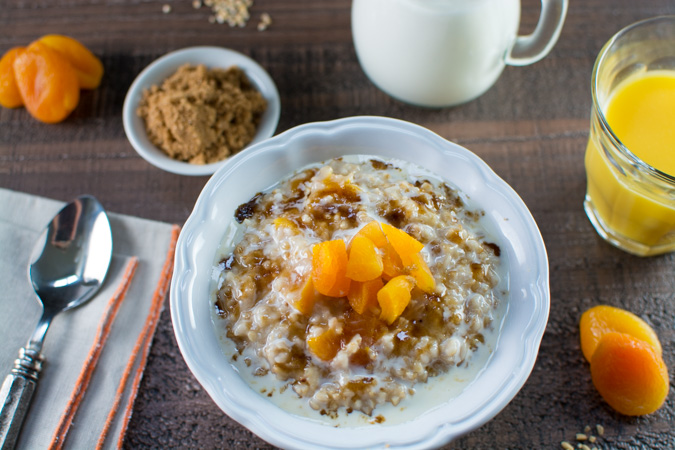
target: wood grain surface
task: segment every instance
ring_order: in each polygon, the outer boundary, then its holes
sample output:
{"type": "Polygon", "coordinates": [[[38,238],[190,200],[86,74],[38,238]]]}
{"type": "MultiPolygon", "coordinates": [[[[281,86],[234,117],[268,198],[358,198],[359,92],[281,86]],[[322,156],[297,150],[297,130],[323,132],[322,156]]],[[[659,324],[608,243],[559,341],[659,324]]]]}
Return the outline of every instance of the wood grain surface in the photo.
{"type": "MultiPolygon", "coordinates": [[[[507,67],[495,86],[477,100],[454,108],[424,109],[397,102],[378,90],[361,71],[351,39],[349,0],[254,0],[251,22],[243,29],[208,23],[208,8],[194,9],[191,0],[0,0],[0,53],[48,33],[68,34],[80,40],[102,59],[106,72],[100,89],[83,93],[79,106],[65,122],[54,126],[38,123],[24,110],[0,109],[0,186],[66,201],[82,193],[95,194],[110,211],[183,224],[207,178],[177,176],[154,168],[137,155],[124,135],[121,112],[124,96],[135,76],[154,59],[172,50],[195,45],[216,45],[238,50],[257,60],[273,77],[281,94],[282,113],[277,133],[302,123],[359,115],[391,116],[420,124],[474,151],[520,194],[539,225],[547,247],[551,271],[551,314],[534,370],[518,396],[490,422],[450,444],[448,448],[560,448],[560,441],[571,440],[588,425],[603,424],[607,433],[599,442],[601,448],[675,448],[675,388],[660,411],[646,417],[630,418],[614,413],[597,394],[579,347],[578,322],[582,311],[601,302],[627,308],[650,322],[660,337],[672,380],[675,370],[675,256],[636,258],[605,244],[596,234],[581,208],[586,186],[583,159],[589,126],[591,69],[601,46],[619,29],[639,19],[675,12],[674,0],[572,0],[560,40],[547,58],[529,67],[507,67]],[[262,11],[270,14],[274,24],[261,33],[255,27],[262,11]],[[161,13],[165,2],[173,7],[170,14],[161,13]]],[[[125,441],[127,448],[266,448],[270,446],[222,413],[189,372],[178,350],[167,308],[163,313],[125,441]]],[[[522,1],[521,31],[533,31],[541,7],[538,0],[522,1]]]]}

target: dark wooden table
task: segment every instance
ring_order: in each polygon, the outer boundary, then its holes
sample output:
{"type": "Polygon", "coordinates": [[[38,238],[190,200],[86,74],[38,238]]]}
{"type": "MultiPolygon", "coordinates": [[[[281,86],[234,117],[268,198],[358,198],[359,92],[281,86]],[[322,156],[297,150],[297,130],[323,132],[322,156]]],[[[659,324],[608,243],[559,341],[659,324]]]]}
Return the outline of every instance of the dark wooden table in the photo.
{"type": "MultiPolygon", "coordinates": [[[[232,48],[251,56],[270,72],[281,94],[282,111],[278,133],[299,124],[357,115],[384,115],[418,123],[476,152],[521,195],[537,221],[547,246],[551,271],[551,314],[535,368],[521,392],[496,418],[450,445],[454,448],[559,448],[561,440],[571,440],[587,425],[603,424],[606,431],[601,448],[675,447],[675,391],[672,384],[667,402],[656,414],[631,419],[613,412],[596,393],[579,347],[578,321],[583,310],[600,302],[627,308],[647,320],[659,334],[672,380],[675,369],[675,259],[673,255],[641,259],[622,252],[600,241],[581,208],[586,186],[583,159],[589,126],[591,69],[600,47],[620,28],[642,18],[675,13],[674,0],[614,0],[572,1],[559,43],[545,60],[525,68],[507,68],[495,86],[482,97],[463,106],[437,110],[412,107],[389,98],[370,83],[359,66],[350,36],[350,0],[256,0],[251,11],[253,18],[245,29],[208,23],[209,9],[194,9],[190,0],[44,0],[40,1],[2,0],[0,7],[0,53],[49,33],[68,34],[80,40],[102,58],[106,71],[101,88],[83,94],[79,106],[65,122],[54,126],[38,123],[23,110],[0,109],[0,186],[62,200],[87,192],[97,196],[110,211],[183,224],[207,178],[178,176],[155,169],[138,156],[124,136],[121,113],[124,96],[134,77],[154,59],[170,51],[194,45],[214,45],[232,48]],[[255,29],[261,12],[269,12],[274,22],[266,32],[255,29]],[[165,2],[173,7],[169,15],[161,12],[165,2]]],[[[268,445],[221,412],[189,372],[177,348],[167,307],[163,313],[126,438],[126,447],[263,448],[268,445]]],[[[537,0],[523,0],[521,29],[532,31],[541,9],[537,0]]]]}

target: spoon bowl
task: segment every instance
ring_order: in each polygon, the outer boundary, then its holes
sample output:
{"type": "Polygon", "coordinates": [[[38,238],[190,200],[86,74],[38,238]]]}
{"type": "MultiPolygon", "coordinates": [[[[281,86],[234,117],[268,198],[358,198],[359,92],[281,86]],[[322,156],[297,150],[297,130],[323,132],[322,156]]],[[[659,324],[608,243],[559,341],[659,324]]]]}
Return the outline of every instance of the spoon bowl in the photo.
{"type": "Polygon", "coordinates": [[[14,447],[33,394],[44,357],[40,353],[45,335],[53,318],[59,313],[77,307],[92,298],[102,285],[108,270],[112,256],[112,234],[108,218],[102,206],[93,196],[82,196],[67,204],[50,222],[36,243],[32,253],[28,270],[29,279],[43,307],[42,315],[26,347],[22,348],[12,370],[5,380],[0,391],[0,448],[4,450],[14,447]]]}

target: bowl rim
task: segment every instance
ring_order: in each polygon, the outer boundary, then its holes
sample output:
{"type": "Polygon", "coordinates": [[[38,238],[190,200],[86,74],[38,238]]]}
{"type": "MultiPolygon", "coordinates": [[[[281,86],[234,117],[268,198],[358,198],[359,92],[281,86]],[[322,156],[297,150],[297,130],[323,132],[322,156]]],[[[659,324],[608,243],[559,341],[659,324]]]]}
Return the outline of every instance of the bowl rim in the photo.
{"type": "Polygon", "coordinates": [[[175,174],[194,176],[210,175],[216,172],[229,158],[214,163],[199,165],[172,159],[149,141],[143,121],[136,115],[136,110],[142,96],[143,90],[159,84],[184,64],[204,64],[211,68],[216,67],[227,68],[234,65],[239,66],[267,101],[267,107],[252,141],[245,148],[267,139],[273,135],[279,122],[281,106],[279,92],[273,80],[261,65],[248,56],[228,48],[213,46],[195,46],[176,50],[159,57],[142,70],[133,81],[125,97],[122,114],[124,131],[131,145],[142,158],[156,167],[175,174]]]}
{"type": "MultiPolygon", "coordinates": [[[[176,253],[170,300],[172,322],[179,348],[190,370],[220,408],[231,417],[269,443],[282,447],[305,448],[325,447],[328,441],[333,448],[381,447],[412,448],[424,448],[439,446],[482,425],[495,416],[511,401],[522,387],[533,369],[548,319],[550,304],[549,271],[547,254],[542,236],[531,214],[517,193],[474,153],[418,125],[392,118],[369,116],[361,116],[300,125],[235,155],[207,182],[181,232],[176,247],[176,253]],[[324,437],[317,441],[314,426],[326,427],[282,411],[283,419],[293,423],[280,425],[270,419],[270,415],[277,419],[281,416],[273,408],[257,411],[229,394],[222,396],[222,382],[234,380],[225,375],[209,373],[191,353],[192,337],[186,334],[186,329],[194,325],[194,315],[190,309],[195,307],[196,299],[190,297],[189,289],[195,281],[194,255],[190,254],[189,248],[201,239],[195,233],[208,213],[209,197],[227,177],[248,161],[269,152],[280,152],[295,141],[315,137],[326,140],[338,133],[365,130],[370,128],[406,134],[433,144],[446,157],[460,158],[462,162],[472,165],[484,183],[515,210],[511,219],[524,223],[523,233],[530,247],[520,249],[533,258],[527,273],[529,283],[523,287],[525,300],[534,304],[529,317],[520,325],[522,332],[519,336],[499,336],[492,358],[501,361],[506,358],[505,353],[515,353],[510,345],[518,346],[510,371],[491,392],[488,404],[473,408],[470,414],[460,420],[436,423],[432,429],[421,427],[417,418],[400,424],[386,430],[387,437],[382,440],[382,432],[372,433],[375,428],[368,427],[348,428],[350,443],[346,444],[334,438],[342,432],[331,428],[324,430],[324,437]],[[313,436],[293,434],[293,427],[299,424],[303,426],[301,430],[313,436]],[[352,438],[356,433],[368,441],[355,445],[352,438]],[[410,435],[393,437],[400,430],[410,431],[410,435]],[[495,356],[500,348],[502,356],[495,356]]],[[[516,309],[523,307],[509,305],[504,319],[516,309]]],[[[246,401],[256,401],[251,395],[245,394],[246,401]]],[[[256,396],[264,399],[249,389],[256,396]]]]}

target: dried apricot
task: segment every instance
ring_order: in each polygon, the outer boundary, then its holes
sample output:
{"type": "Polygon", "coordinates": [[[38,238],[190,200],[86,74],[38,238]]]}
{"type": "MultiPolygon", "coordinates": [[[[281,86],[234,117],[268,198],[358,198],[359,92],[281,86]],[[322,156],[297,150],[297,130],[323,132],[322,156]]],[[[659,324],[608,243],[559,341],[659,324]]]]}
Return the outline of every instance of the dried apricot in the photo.
{"type": "Polygon", "coordinates": [[[312,249],[313,256],[312,261],[312,277],[315,289],[320,293],[327,296],[336,297],[343,297],[348,294],[351,281],[346,275],[348,257],[345,242],[340,239],[336,239],[315,244],[312,249]]]}
{"type": "Polygon", "coordinates": [[[341,341],[340,336],[333,329],[329,329],[318,335],[312,336],[307,338],[307,343],[310,350],[320,359],[325,361],[329,361],[333,359],[340,349],[341,345],[341,341]]]}
{"type": "Polygon", "coordinates": [[[425,292],[432,293],[435,288],[435,281],[429,269],[420,252],[424,248],[423,244],[418,241],[404,231],[383,223],[382,229],[388,242],[390,243],[390,247],[394,249],[396,258],[392,255],[385,252],[385,274],[391,277],[403,274],[408,274],[414,277],[417,285],[421,289],[425,292]]]}
{"type": "Polygon", "coordinates": [[[311,276],[309,276],[306,281],[301,290],[299,298],[295,302],[293,306],[299,311],[303,314],[307,316],[311,315],[314,305],[316,301],[316,293],[311,276]]]}
{"type": "Polygon", "coordinates": [[[382,275],[385,280],[389,280],[397,276],[404,274],[404,268],[400,258],[396,252],[391,245],[387,243],[385,247],[381,249],[383,253],[382,257],[383,265],[383,273],[382,275]]]}
{"type": "Polygon", "coordinates": [[[369,281],[382,276],[383,266],[382,258],[378,253],[374,243],[368,238],[361,236],[354,236],[350,243],[349,256],[346,272],[347,277],[355,281],[369,281]]]}
{"type": "Polygon", "coordinates": [[[294,223],[289,219],[284,217],[276,217],[273,222],[276,228],[286,227],[290,228],[294,228],[296,227],[294,223]]]}
{"type": "Polygon", "coordinates": [[[411,266],[413,263],[413,256],[421,251],[424,245],[415,239],[404,231],[394,227],[385,223],[381,223],[382,229],[388,241],[392,246],[400,258],[404,266],[411,266]]]}
{"type": "Polygon", "coordinates": [[[403,274],[403,264],[400,258],[385,236],[380,224],[378,221],[373,220],[367,224],[357,232],[355,236],[362,236],[371,240],[382,254],[383,270],[382,276],[387,280],[403,274]]]}
{"type": "Polygon", "coordinates": [[[597,346],[603,335],[609,332],[615,332],[626,333],[646,342],[653,347],[657,354],[661,355],[662,351],[658,337],[652,328],[640,318],[631,312],[618,308],[606,305],[598,305],[586,311],[582,316],[580,322],[580,329],[581,345],[582,351],[586,359],[590,362],[597,346]]]}
{"type": "Polygon", "coordinates": [[[382,254],[383,267],[383,278],[389,280],[397,276],[404,274],[404,267],[400,257],[399,256],[391,245],[389,243],[382,249],[383,255],[382,254]]]}
{"type": "Polygon", "coordinates": [[[617,411],[623,414],[632,416],[649,414],[657,410],[663,403],[667,396],[669,388],[669,381],[667,368],[659,353],[647,342],[625,333],[610,332],[603,334],[591,359],[591,372],[592,380],[597,390],[609,405],[617,411]]]}
{"type": "Polygon", "coordinates": [[[41,42],[37,41],[28,46],[26,50],[17,56],[14,62],[14,68],[17,84],[27,110],[38,120],[48,123],[55,123],[64,120],[77,105],[79,100],[79,86],[76,74],[70,63],[53,50],[41,42]]]}
{"type": "Polygon", "coordinates": [[[387,241],[382,230],[380,225],[378,221],[374,220],[368,223],[357,232],[355,236],[362,236],[367,238],[373,242],[377,248],[382,248],[387,245],[387,241]]]}
{"type": "Polygon", "coordinates": [[[379,277],[372,280],[361,282],[355,281],[351,283],[350,289],[348,295],[348,300],[351,306],[357,313],[362,314],[368,310],[371,310],[378,305],[377,296],[378,292],[384,285],[384,283],[379,277]]]}
{"type": "Polygon", "coordinates": [[[78,81],[80,88],[87,89],[94,89],[99,86],[104,72],[103,64],[91,51],[78,41],[70,37],[56,34],[42,36],[39,41],[57,52],[70,62],[77,74],[78,81]]]}
{"type": "Polygon", "coordinates": [[[432,293],[435,289],[435,280],[421,254],[420,252],[416,254],[412,255],[412,264],[408,269],[409,273],[415,280],[417,286],[423,291],[427,293],[432,293]]]}
{"type": "Polygon", "coordinates": [[[414,278],[403,275],[395,277],[388,281],[386,285],[377,293],[377,299],[382,311],[379,319],[385,320],[390,326],[403,312],[408,305],[411,299],[411,292],[415,284],[414,278]]]}
{"type": "Polygon", "coordinates": [[[14,62],[17,56],[21,54],[26,49],[22,47],[14,47],[6,52],[0,60],[0,105],[7,108],[15,108],[23,105],[23,100],[17,84],[14,69],[14,62]]]}

